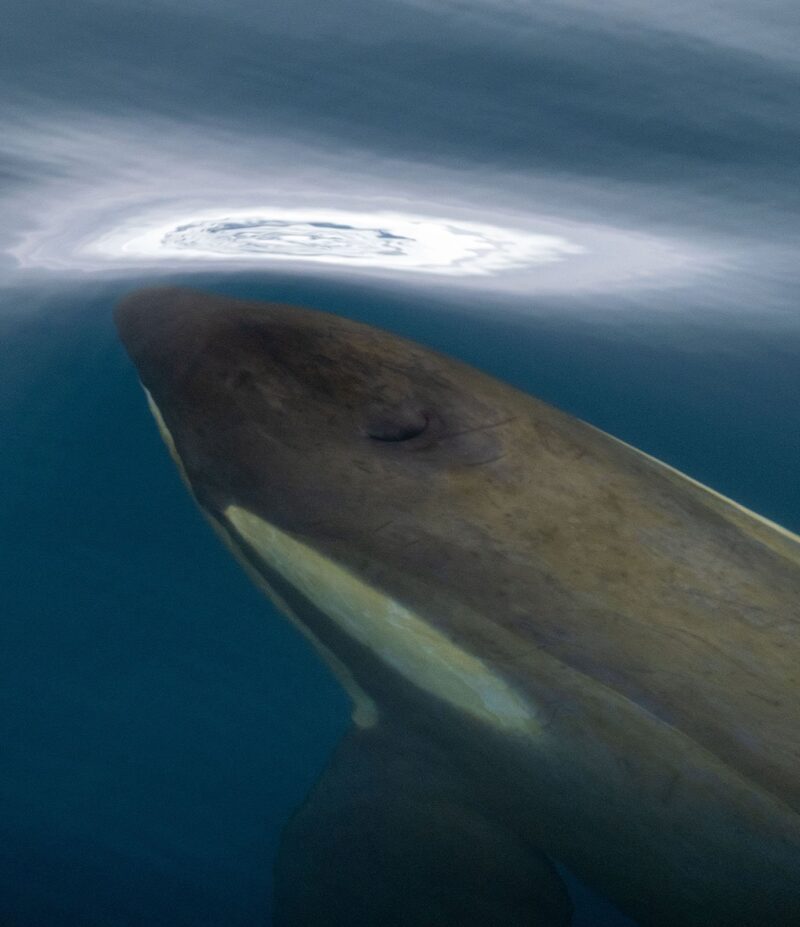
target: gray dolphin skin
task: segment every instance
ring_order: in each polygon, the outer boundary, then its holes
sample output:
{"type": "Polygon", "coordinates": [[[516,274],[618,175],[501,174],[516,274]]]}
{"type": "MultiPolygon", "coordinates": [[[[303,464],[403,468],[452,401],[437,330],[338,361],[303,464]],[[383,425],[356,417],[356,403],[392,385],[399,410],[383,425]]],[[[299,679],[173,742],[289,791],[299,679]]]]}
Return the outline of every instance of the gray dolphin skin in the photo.
{"type": "Polygon", "coordinates": [[[286,829],[276,867],[276,924],[285,925],[496,927],[569,924],[572,907],[555,863],[610,899],[641,925],[800,925],[800,538],[624,443],[466,365],[387,332],[321,312],[278,304],[250,303],[176,288],[140,291],[120,303],[116,322],[173,457],[200,508],[252,577],[311,641],[353,699],[353,725],[320,780],[286,829]]]}

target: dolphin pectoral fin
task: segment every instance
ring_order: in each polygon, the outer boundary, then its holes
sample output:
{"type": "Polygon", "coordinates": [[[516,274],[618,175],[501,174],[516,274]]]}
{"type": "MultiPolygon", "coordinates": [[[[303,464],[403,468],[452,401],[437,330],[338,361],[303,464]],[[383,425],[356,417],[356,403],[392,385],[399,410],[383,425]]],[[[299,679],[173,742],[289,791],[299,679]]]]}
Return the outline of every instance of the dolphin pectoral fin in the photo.
{"type": "Polygon", "coordinates": [[[453,777],[431,751],[401,736],[393,739],[379,727],[371,730],[353,729],[338,747],[328,768],[286,828],[276,864],[275,923],[280,927],[561,927],[570,923],[571,905],[566,888],[548,859],[479,808],[465,783],[453,777]]]}

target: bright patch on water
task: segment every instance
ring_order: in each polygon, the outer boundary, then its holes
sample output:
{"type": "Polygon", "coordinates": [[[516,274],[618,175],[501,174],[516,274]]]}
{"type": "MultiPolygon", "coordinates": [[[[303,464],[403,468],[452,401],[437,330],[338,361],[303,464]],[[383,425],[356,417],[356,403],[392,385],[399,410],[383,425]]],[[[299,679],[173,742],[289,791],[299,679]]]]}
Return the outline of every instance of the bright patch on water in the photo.
{"type": "Polygon", "coordinates": [[[442,274],[485,275],[512,269],[559,262],[584,252],[586,248],[558,235],[529,233],[470,221],[397,213],[270,208],[265,209],[221,211],[176,218],[143,228],[120,227],[89,246],[88,250],[109,257],[198,261],[234,261],[241,262],[298,261],[442,274]]]}
{"type": "Polygon", "coordinates": [[[598,191],[583,181],[567,190],[541,175],[521,189],[493,190],[462,172],[439,166],[372,161],[355,152],[270,139],[269,145],[241,135],[199,138],[165,120],[146,127],[117,119],[91,120],[77,115],[67,123],[37,122],[14,135],[13,161],[34,166],[47,151],[47,169],[33,187],[4,202],[5,225],[14,232],[0,241],[0,278],[32,279],[41,274],[122,276],[130,274],[171,275],[177,272],[302,271],[303,275],[381,278],[447,288],[464,288],[521,294],[602,292],[682,285],[699,276],[726,272],[739,247],[690,233],[650,229],[589,208],[574,209],[575,200],[592,203],[598,191]]]}

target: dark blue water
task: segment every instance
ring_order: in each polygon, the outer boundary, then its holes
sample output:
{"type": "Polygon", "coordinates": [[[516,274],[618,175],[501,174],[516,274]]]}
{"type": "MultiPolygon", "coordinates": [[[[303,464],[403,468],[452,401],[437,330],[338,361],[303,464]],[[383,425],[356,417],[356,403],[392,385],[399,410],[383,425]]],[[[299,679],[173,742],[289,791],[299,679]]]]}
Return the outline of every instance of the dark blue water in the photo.
{"type": "MultiPolygon", "coordinates": [[[[123,284],[41,296],[40,309],[4,319],[0,344],[0,486],[0,742],[0,922],[11,925],[256,925],[269,918],[272,858],[281,827],[321,770],[348,721],[347,700],[304,642],[248,582],[196,512],[160,442],[132,369],[115,337],[109,311],[123,284]]],[[[795,530],[800,527],[800,488],[794,478],[800,446],[800,331],[756,331],[743,321],[686,322],[679,337],[658,313],[625,320],[605,311],[567,315],[564,306],[545,306],[521,316],[419,295],[274,278],[200,281],[206,287],[236,295],[295,300],[374,322],[456,354],[601,426],[795,530]]],[[[617,924],[596,898],[581,902],[583,924],[617,924]]]]}

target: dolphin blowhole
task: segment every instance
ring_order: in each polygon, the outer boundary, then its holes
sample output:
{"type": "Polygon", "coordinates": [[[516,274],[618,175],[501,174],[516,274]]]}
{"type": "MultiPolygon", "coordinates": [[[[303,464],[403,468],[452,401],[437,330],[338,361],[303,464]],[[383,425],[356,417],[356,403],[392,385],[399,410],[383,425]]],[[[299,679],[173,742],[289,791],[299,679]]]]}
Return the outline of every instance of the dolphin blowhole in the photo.
{"type": "Polygon", "coordinates": [[[367,436],[374,440],[388,443],[409,441],[423,434],[428,428],[432,417],[427,412],[402,406],[399,410],[381,411],[368,413],[367,423],[364,430],[367,436]]]}

